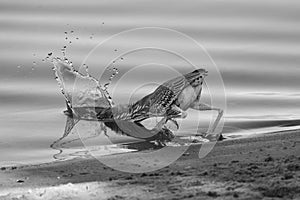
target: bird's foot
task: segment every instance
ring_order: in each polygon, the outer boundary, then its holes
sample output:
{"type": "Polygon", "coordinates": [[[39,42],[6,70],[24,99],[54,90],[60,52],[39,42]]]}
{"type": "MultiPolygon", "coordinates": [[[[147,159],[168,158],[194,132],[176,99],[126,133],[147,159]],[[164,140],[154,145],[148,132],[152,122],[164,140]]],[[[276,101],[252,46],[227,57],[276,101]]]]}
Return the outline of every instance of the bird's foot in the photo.
{"type": "Polygon", "coordinates": [[[211,141],[221,141],[227,139],[221,134],[223,133],[213,134],[212,134],[208,132],[209,133],[203,133],[205,134],[201,136],[203,137],[210,140],[211,141]]]}
{"type": "Polygon", "coordinates": [[[148,140],[155,141],[158,143],[162,144],[166,142],[170,142],[174,137],[175,139],[175,136],[172,131],[165,127],[164,127],[159,131],[158,131],[156,135],[155,135],[150,138],[148,138],[148,140]]]}

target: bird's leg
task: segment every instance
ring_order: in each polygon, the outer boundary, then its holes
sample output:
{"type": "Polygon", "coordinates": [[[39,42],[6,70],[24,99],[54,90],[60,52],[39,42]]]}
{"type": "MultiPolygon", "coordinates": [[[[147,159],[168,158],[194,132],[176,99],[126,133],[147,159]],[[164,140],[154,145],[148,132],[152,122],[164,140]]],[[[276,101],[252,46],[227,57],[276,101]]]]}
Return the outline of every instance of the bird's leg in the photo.
{"type": "Polygon", "coordinates": [[[186,118],[187,116],[187,112],[186,112],[179,107],[175,105],[174,105],[170,108],[172,109],[168,112],[172,114],[170,114],[167,116],[168,118],[166,122],[169,120],[173,122],[176,126],[177,130],[179,127],[179,126],[176,120],[172,118],[186,118]],[[174,112],[175,114],[172,113],[174,112]]]}
{"type": "Polygon", "coordinates": [[[218,114],[217,118],[216,118],[214,123],[210,130],[209,129],[207,134],[213,133],[215,130],[220,120],[223,115],[223,110],[219,108],[215,108],[203,103],[199,102],[200,101],[195,101],[191,106],[190,108],[200,111],[207,111],[214,110],[218,112],[218,114]]]}
{"type": "Polygon", "coordinates": [[[172,111],[176,113],[175,115],[169,115],[169,118],[186,118],[187,116],[187,112],[186,112],[179,107],[175,105],[174,104],[171,108],[171,113],[172,111]]]}

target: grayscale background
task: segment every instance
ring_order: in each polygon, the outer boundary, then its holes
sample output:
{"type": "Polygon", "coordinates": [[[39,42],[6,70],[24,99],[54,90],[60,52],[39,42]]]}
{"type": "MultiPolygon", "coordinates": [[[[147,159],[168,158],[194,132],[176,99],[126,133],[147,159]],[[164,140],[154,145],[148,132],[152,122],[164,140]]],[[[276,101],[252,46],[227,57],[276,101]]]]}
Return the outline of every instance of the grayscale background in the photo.
{"type": "MultiPolygon", "coordinates": [[[[62,112],[65,108],[64,101],[54,77],[51,63],[41,61],[51,52],[55,56],[62,57],[61,48],[67,45],[67,56],[77,68],[91,49],[100,42],[112,35],[128,29],[143,27],[160,27],[174,29],[191,37],[204,46],[218,67],[223,78],[226,92],[227,104],[225,119],[224,136],[235,137],[253,133],[297,128],[300,111],[300,1],[264,0],[241,1],[237,0],[178,1],[100,0],[71,0],[67,1],[55,0],[48,1],[32,0],[21,1],[13,0],[0,0],[0,7],[0,153],[0,163],[32,163],[52,160],[57,150],[48,147],[64,133],[65,117],[62,112]]],[[[192,57],[198,57],[197,53],[167,37],[158,35],[149,39],[155,39],[166,45],[174,46],[186,52],[192,57]]],[[[184,125],[182,134],[196,128],[196,122],[202,115],[192,110],[184,125]]],[[[162,81],[165,76],[157,76],[158,68],[151,73],[146,72],[148,77],[162,81]]],[[[105,57],[105,53],[92,61],[95,68],[105,66],[101,61],[101,56],[105,57]]],[[[74,153],[83,146],[77,143],[68,145],[68,151],[74,153]]],[[[126,89],[138,83],[138,77],[124,86],[123,96],[127,96],[126,89]]],[[[130,38],[122,43],[114,44],[113,49],[132,44],[130,38]]],[[[187,72],[185,66],[175,66],[183,72],[187,72]]],[[[136,62],[132,57],[127,67],[136,62]]],[[[150,90],[140,91],[141,95],[149,93],[150,90]]],[[[119,141],[132,141],[129,137],[119,141]]],[[[70,154],[66,153],[66,160],[70,154]]],[[[144,37],[143,34],[135,37],[144,37]]]]}

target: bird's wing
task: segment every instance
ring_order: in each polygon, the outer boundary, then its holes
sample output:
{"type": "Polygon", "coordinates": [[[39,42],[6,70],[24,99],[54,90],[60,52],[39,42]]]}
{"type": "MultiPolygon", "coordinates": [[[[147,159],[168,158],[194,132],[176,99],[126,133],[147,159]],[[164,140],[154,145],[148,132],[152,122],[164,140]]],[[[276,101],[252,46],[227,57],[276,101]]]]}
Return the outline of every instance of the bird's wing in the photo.
{"type": "Polygon", "coordinates": [[[179,76],[177,77],[172,79],[162,84],[162,86],[166,87],[167,88],[173,92],[176,97],[177,99],[177,97],[184,88],[188,83],[185,77],[183,76],[179,76]]]}
{"type": "Polygon", "coordinates": [[[133,105],[131,108],[132,118],[136,119],[136,120],[140,118],[147,118],[153,116],[151,115],[161,116],[159,115],[164,115],[169,107],[171,105],[181,92],[188,83],[185,77],[183,76],[179,76],[168,81],[159,86],[154,92],[144,97],[133,105]]]}
{"type": "Polygon", "coordinates": [[[155,108],[159,110],[168,108],[174,101],[186,86],[188,84],[184,76],[179,76],[181,77],[177,77],[166,82],[161,85],[152,93],[151,98],[151,105],[155,107],[155,108]]]}

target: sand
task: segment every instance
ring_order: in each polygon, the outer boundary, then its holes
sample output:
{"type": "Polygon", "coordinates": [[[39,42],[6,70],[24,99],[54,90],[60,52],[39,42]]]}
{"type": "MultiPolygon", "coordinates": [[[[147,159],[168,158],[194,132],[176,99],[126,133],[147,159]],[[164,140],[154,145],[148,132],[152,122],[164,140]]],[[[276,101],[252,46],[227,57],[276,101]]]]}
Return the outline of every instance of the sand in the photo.
{"type": "Polygon", "coordinates": [[[79,159],[35,165],[12,167],[2,167],[0,171],[0,199],[108,199],[112,200],[127,199],[300,199],[300,130],[283,132],[271,133],[249,138],[243,138],[218,142],[212,151],[205,157],[201,159],[198,158],[199,145],[194,145],[179,159],[169,166],[153,172],[133,174],[114,170],[102,164],[97,159],[79,159]]]}

